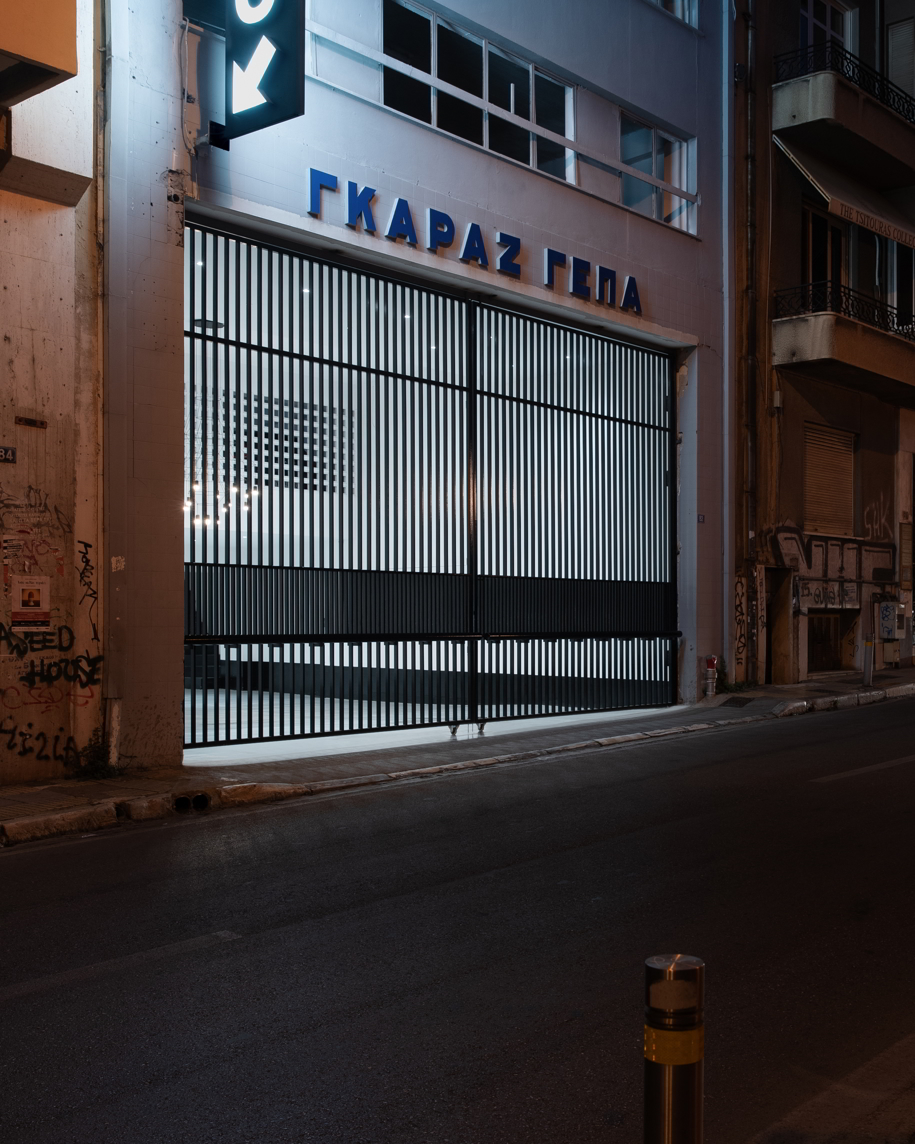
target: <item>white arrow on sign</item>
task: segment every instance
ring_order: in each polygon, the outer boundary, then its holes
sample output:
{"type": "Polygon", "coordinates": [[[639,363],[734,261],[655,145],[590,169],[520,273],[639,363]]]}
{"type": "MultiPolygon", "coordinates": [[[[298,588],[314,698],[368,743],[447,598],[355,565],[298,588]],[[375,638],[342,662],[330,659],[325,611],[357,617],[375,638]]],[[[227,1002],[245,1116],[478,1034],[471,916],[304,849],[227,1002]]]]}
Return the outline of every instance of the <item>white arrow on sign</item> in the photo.
{"type": "Polygon", "coordinates": [[[239,18],[246,24],[252,24],[260,22],[268,16],[274,4],[274,0],[259,0],[258,5],[252,5],[250,0],[236,0],[236,11],[239,18]]]}
{"type": "Polygon", "coordinates": [[[242,69],[237,62],[233,61],[232,104],[233,115],[266,103],[266,98],[258,88],[277,49],[266,37],[262,36],[246,68],[242,69]]]}

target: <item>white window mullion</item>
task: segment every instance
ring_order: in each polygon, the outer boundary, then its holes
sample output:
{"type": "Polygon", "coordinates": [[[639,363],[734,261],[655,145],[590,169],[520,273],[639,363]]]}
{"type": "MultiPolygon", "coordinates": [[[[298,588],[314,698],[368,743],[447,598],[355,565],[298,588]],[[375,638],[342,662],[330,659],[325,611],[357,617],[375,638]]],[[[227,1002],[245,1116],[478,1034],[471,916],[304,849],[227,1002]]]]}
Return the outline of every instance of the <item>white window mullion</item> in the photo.
{"type": "MultiPolygon", "coordinates": [[[[438,18],[433,15],[431,21],[431,66],[430,73],[434,78],[438,79],[437,62],[438,18]]],[[[438,94],[438,89],[434,83],[431,88],[431,98],[432,102],[431,115],[431,120],[432,126],[437,126],[438,94]]]]}
{"type": "MultiPolygon", "coordinates": [[[[536,104],[535,69],[533,65],[529,65],[530,105],[530,121],[532,125],[537,123],[536,104]]],[[[532,130],[529,135],[530,151],[530,163],[532,171],[537,169],[536,135],[532,130]]]]}
{"type": "Polygon", "coordinates": [[[489,44],[488,40],[484,38],[482,44],[483,88],[483,99],[486,106],[483,112],[483,145],[485,149],[489,149],[489,57],[489,44]]]}

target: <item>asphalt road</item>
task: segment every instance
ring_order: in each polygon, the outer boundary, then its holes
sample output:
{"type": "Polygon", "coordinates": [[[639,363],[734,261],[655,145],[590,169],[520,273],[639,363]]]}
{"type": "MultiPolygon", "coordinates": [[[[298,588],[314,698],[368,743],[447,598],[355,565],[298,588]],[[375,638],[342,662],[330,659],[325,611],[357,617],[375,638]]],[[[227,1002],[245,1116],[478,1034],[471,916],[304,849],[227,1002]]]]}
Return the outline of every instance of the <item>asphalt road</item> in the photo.
{"type": "Polygon", "coordinates": [[[707,959],[707,1141],[739,1144],[915,1029],[915,990],[912,986],[915,771],[915,702],[810,716],[287,804],[119,829],[80,839],[28,845],[0,852],[0,1139],[15,1144],[309,1142],[320,1144],[499,1144],[634,1142],[641,1139],[642,961],[653,952],[689,952],[707,959]],[[812,780],[912,755],[912,761],[821,782],[812,780]]]}

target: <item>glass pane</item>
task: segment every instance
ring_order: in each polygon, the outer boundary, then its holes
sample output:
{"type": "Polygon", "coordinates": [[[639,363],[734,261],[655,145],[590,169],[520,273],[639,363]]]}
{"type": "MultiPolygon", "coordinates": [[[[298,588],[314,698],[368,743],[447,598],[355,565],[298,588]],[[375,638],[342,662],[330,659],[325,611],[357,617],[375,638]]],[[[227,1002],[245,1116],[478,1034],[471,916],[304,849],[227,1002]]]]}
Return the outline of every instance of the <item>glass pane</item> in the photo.
{"type": "Polygon", "coordinates": [[[537,149],[537,169],[563,179],[566,177],[566,150],[562,145],[537,137],[536,143],[537,149]]]}
{"type": "Polygon", "coordinates": [[[671,139],[659,134],[657,140],[656,173],[657,177],[681,189],[689,190],[688,151],[687,144],[680,140],[671,139]]]}
{"type": "Polygon", "coordinates": [[[535,74],[535,93],[536,123],[540,126],[566,137],[566,87],[539,74],[535,74]]]}
{"type": "Polygon", "coordinates": [[[814,19],[819,22],[825,25],[827,22],[827,8],[824,0],[814,0],[814,19]]]}
{"type": "Polygon", "coordinates": [[[437,97],[437,127],[468,140],[483,145],[483,111],[440,91],[437,97]]]}
{"type": "Polygon", "coordinates": [[[653,186],[630,175],[622,174],[622,200],[623,204],[649,217],[653,217],[653,198],[654,190],[653,186]]]}
{"type": "Polygon", "coordinates": [[[833,34],[841,39],[844,35],[844,16],[842,12],[833,7],[830,12],[831,27],[833,34]]]}
{"type": "Polygon", "coordinates": [[[444,81],[481,98],[483,94],[483,78],[482,45],[454,31],[439,23],[438,29],[437,64],[437,76],[444,81]]]}
{"type": "Polygon", "coordinates": [[[629,119],[624,114],[621,118],[621,160],[628,165],[647,174],[652,174],[653,164],[653,132],[651,128],[629,119]]]}
{"type": "Polygon", "coordinates": [[[489,118],[489,146],[492,151],[510,157],[528,165],[530,164],[530,133],[524,129],[493,116],[489,118]]]}
{"type": "Polygon", "coordinates": [[[523,118],[530,118],[530,73],[529,68],[506,58],[490,49],[488,57],[489,83],[489,98],[490,102],[523,118]],[[515,100],[512,107],[512,94],[515,100]]]}
{"type": "Polygon", "coordinates": [[[687,200],[664,191],[659,190],[658,194],[661,206],[661,217],[664,222],[676,228],[695,233],[694,213],[692,210],[693,204],[687,200]]]}
{"type": "Polygon", "coordinates": [[[907,328],[911,326],[913,321],[913,251],[909,248],[897,243],[896,254],[897,258],[896,271],[896,290],[897,324],[902,327],[907,328]]]}
{"type": "Polygon", "coordinates": [[[814,45],[824,44],[826,40],[826,30],[818,24],[814,22],[813,27],[813,41],[814,45]]]}
{"type": "Polygon", "coordinates": [[[384,79],[384,104],[427,123],[431,123],[431,87],[386,66],[383,71],[384,79]]]}
{"type": "Polygon", "coordinates": [[[826,282],[828,275],[828,253],[827,238],[828,228],[826,218],[818,214],[811,214],[811,273],[813,282],[826,282]]]}
{"type": "Polygon", "coordinates": [[[808,23],[806,14],[802,14],[800,22],[800,44],[801,48],[807,48],[809,43],[808,36],[808,23]]]}
{"type": "Polygon", "coordinates": [[[431,73],[431,20],[391,0],[384,0],[383,16],[384,20],[383,39],[383,47],[384,53],[425,72],[431,73]]]}

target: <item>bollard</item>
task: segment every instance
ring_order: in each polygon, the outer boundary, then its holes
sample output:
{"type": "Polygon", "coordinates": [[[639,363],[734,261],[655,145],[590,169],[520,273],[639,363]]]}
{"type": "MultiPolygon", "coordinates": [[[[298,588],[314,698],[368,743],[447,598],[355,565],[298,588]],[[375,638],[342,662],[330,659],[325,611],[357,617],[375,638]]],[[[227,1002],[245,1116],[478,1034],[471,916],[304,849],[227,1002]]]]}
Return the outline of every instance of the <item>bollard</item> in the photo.
{"type": "Polygon", "coordinates": [[[863,687],[871,687],[873,683],[874,653],[874,640],[872,636],[865,637],[864,650],[863,687]]]}
{"type": "Polygon", "coordinates": [[[717,656],[711,655],[706,657],[705,687],[704,688],[706,697],[713,697],[716,693],[717,661],[717,656]]]}
{"type": "Polygon", "coordinates": [[[644,1054],[644,1144],[702,1144],[703,1133],[704,983],[704,962],[698,958],[680,954],[655,956],[646,960],[644,1054]]]}

